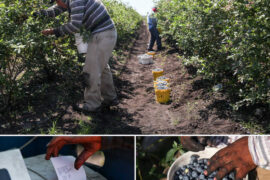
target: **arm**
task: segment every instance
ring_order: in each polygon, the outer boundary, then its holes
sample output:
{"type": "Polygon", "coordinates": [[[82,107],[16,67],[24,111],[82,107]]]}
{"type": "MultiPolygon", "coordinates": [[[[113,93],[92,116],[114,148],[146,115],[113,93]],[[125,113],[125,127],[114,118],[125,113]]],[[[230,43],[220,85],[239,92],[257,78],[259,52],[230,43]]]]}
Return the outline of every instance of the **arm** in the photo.
{"type": "Polygon", "coordinates": [[[250,153],[255,164],[261,168],[270,169],[270,136],[250,136],[248,140],[248,144],[250,153]]]}
{"type": "Polygon", "coordinates": [[[46,10],[42,10],[38,13],[42,16],[51,17],[53,18],[57,16],[66,11],[68,10],[64,8],[57,5],[55,5],[51,7],[46,10]]]}
{"type": "Polygon", "coordinates": [[[62,36],[68,34],[73,34],[79,32],[81,27],[82,27],[84,14],[85,5],[83,0],[75,0],[70,4],[71,16],[71,20],[69,23],[54,29],[54,32],[56,36],[62,36]]]}

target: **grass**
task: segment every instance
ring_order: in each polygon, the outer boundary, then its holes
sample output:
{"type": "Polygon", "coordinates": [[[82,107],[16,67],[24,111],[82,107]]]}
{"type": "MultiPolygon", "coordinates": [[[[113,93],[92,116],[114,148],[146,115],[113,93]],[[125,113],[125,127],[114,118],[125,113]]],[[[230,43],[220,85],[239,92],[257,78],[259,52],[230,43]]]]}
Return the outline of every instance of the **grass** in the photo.
{"type": "MultiPolygon", "coordinates": [[[[79,120],[79,125],[80,127],[77,133],[80,134],[93,134],[93,128],[91,124],[87,123],[82,120],[79,120]]],[[[90,116],[87,118],[90,123],[92,121],[92,117],[90,116]]]]}
{"type": "Polygon", "coordinates": [[[53,120],[52,126],[49,130],[48,128],[48,134],[51,135],[62,134],[62,133],[57,127],[57,120],[55,120],[54,122],[53,120]]]}

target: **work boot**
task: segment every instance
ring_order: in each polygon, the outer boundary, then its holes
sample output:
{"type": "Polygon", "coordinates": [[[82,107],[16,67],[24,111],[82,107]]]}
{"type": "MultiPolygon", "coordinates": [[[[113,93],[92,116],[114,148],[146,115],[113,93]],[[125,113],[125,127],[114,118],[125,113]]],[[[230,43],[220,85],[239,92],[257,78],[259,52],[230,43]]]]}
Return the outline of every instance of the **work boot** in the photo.
{"type": "Polygon", "coordinates": [[[151,48],[146,49],[149,51],[155,51],[151,48]]]}
{"type": "Polygon", "coordinates": [[[161,51],[165,49],[164,47],[161,47],[157,48],[156,52],[161,51]]]}
{"type": "Polygon", "coordinates": [[[116,106],[120,103],[119,102],[118,98],[114,98],[116,99],[110,101],[106,101],[102,102],[102,105],[100,106],[105,107],[116,106]]]}
{"type": "Polygon", "coordinates": [[[96,114],[101,113],[101,106],[93,110],[90,110],[85,103],[78,103],[72,106],[74,111],[81,112],[85,114],[96,114]]]}

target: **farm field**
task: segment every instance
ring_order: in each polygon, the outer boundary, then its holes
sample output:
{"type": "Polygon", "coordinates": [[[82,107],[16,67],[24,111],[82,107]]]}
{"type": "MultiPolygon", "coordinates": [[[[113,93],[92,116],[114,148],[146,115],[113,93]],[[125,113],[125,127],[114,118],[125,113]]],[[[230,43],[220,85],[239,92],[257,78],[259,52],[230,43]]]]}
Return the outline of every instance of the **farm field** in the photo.
{"type": "MultiPolygon", "coordinates": [[[[270,129],[269,124],[270,114],[268,110],[267,93],[270,89],[266,86],[255,84],[249,79],[247,84],[231,85],[237,82],[237,78],[243,78],[242,69],[238,69],[239,77],[234,78],[230,81],[231,71],[223,68],[221,62],[230,64],[221,58],[225,56],[223,51],[220,57],[214,52],[218,51],[218,47],[213,48],[208,41],[204,47],[203,42],[192,39],[196,33],[187,28],[194,26],[182,24],[181,30],[194,32],[184,37],[184,33],[175,34],[180,30],[176,23],[180,21],[174,12],[166,12],[166,8],[170,7],[167,1],[162,0],[157,3],[161,9],[159,15],[163,41],[165,49],[157,54],[154,60],[154,64],[148,65],[139,64],[137,56],[146,53],[149,39],[146,21],[133,10],[116,1],[106,1],[107,5],[112,4],[109,9],[115,21],[119,37],[117,46],[110,63],[120,104],[98,114],[90,115],[74,111],[72,105],[83,100],[83,89],[80,77],[83,65],[77,58],[76,49],[72,38],[55,39],[42,37],[38,33],[45,26],[41,19],[37,21],[31,18],[26,21],[22,15],[22,22],[11,21],[10,25],[4,24],[11,20],[8,15],[2,23],[0,42],[0,57],[5,60],[0,65],[1,74],[0,101],[1,106],[0,123],[0,134],[7,134],[141,134],[256,134],[269,133],[270,129]],[[155,101],[152,70],[156,68],[162,68],[166,77],[170,78],[171,100],[168,104],[160,104],[155,101]],[[255,91],[247,91],[253,86],[262,88],[255,99],[246,103],[248,98],[255,91]],[[25,35],[20,34],[19,30],[11,33],[6,31],[9,26],[26,28],[21,30],[25,35]],[[247,99],[238,94],[240,86],[247,99]],[[215,90],[216,84],[222,84],[223,88],[215,90]],[[123,7],[121,17],[116,8],[123,7]],[[202,68],[202,64],[211,66],[211,68],[202,68]],[[126,14],[130,14],[130,19],[124,18],[126,14]],[[15,41],[11,37],[20,37],[15,41]],[[216,71],[212,71],[213,67],[217,67],[216,71]],[[33,28],[36,32],[29,33],[33,28]],[[222,71],[226,76],[220,75],[222,71]],[[28,43],[30,39],[33,43],[28,43]],[[14,43],[10,46],[6,44],[14,43]]],[[[260,72],[268,68],[268,62],[260,62],[261,57],[256,59],[263,67],[260,72]]],[[[253,69],[249,69],[244,73],[250,73],[253,77],[264,78],[264,74],[252,75],[253,69]]],[[[11,6],[6,11],[17,13],[16,9],[11,6]]],[[[266,51],[270,51],[266,47],[268,40],[260,47],[266,51]]],[[[217,46],[221,39],[212,39],[217,46]]],[[[263,53],[264,58],[269,60],[269,55],[263,53]]],[[[242,54],[241,60],[250,57],[242,54]]],[[[229,50],[234,52],[236,45],[229,50]]],[[[59,18],[56,23],[62,23],[59,18]]],[[[184,18],[181,22],[188,22],[184,18]]],[[[177,0],[170,3],[179,3],[177,0]]],[[[32,12],[29,6],[28,13],[32,12]]],[[[2,11],[1,16],[5,16],[2,11]]]]}

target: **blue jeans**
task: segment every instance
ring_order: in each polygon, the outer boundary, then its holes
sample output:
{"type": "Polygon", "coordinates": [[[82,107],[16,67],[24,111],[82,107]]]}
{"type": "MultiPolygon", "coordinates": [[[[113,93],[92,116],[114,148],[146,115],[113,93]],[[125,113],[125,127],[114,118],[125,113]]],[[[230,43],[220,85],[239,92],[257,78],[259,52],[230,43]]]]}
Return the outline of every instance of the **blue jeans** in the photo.
{"type": "Polygon", "coordinates": [[[148,49],[152,49],[154,45],[155,41],[157,41],[157,45],[158,49],[161,49],[162,48],[161,39],[159,35],[159,33],[156,27],[149,29],[151,36],[150,43],[148,49]]]}

